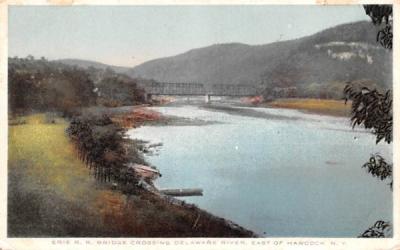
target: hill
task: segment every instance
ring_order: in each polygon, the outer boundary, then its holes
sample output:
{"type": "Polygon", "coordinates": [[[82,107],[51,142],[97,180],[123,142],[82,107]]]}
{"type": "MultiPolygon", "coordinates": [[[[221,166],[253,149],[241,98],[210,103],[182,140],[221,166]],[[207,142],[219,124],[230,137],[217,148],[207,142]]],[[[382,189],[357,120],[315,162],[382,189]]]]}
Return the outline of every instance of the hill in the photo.
{"type": "Polygon", "coordinates": [[[96,105],[112,106],[133,105],[139,104],[144,102],[144,92],[137,85],[137,81],[123,74],[118,74],[111,70],[105,69],[76,67],[68,65],[59,61],[48,61],[44,59],[35,59],[31,57],[25,58],[8,58],[9,110],[10,114],[27,114],[40,111],[57,111],[67,115],[80,108],[96,105]]]}
{"type": "Polygon", "coordinates": [[[112,69],[115,73],[124,74],[128,72],[131,68],[127,67],[116,66],[105,64],[98,62],[88,60],[74,59],[59,59],[61,60],[56,60],[54,61],[59,62],[67,65],[80,67],[84,69],[89,69],[87,68],[91,67],[104,70],[108,68],[112,69]]]}
{"type": "Polygon", "coordinates": [[[380,47],[376,42],[377,29],[372,23],[364,21],[335,26],[312,35],[297,39],[262,45],[249,45],[238,43],[220,44],[194,49],[178,55],[149,61],[135,67],[126,73],[133,77],[152,79],[157,81],[176,82],[200,82],[206,84],[260,84],[263,88],[290,87],[296,86],[299,90],[300,95],[309,96],[312,91],[317,92],[333,83],[341,91],[345,81],[361,80],[387,87],[391,85],[392,56],[391,52],[380,47]]]}

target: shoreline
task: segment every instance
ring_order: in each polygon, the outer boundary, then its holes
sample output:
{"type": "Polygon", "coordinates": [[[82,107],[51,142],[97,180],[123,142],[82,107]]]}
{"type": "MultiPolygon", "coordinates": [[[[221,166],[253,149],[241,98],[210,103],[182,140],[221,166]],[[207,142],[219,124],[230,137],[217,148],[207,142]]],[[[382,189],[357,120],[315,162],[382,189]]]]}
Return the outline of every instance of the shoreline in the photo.
{"type": "MultiPolygon", "coordinates": [[[[92,197],[99,203],[95,205],[88,203],[85,213],[94,214],[99,213],[93,211],[97,206],[101,206],[100,215],[105,221],[101,222],[110,227],[106,235],[113,236],[160,237],[261,237],[255,233],[229,220],[216,216],[209,212],[198,207],[194,204],[189,204],[182,200],[161,194],[151,183],[147,187],[143,187],[131,194],[124,193],[120,188],[113,190],[112,185],[99,183],[95,185],[103,186],[104,191],[98,192],[92,197]],[[171,232],[153,225],[155,221],[169,226],[171,232]],[[133,222],[135,216],[144,216],[144,222],[133,222]],[[143,223],[151,223],[145,229],[143,223]],[[109,225],[111,219],[114,225],[109,225]]],[[[133,129],[143,126],[197,126],[210,125],[216,123],[197,119],[191,119],[174,116],[166,116],[152,109],[148,109],[148,104],[139,106],[112,108],[100,108],[92,107],[89,112],[97,115],[106,114],[111,115],[113,122],[118,123],[126,129],[133,129]]],[[[250,109],[248,105],[225,105],[211,104],[209,105],[197,105],[200,109],[213,110],[230,114],[264,118],[269,119],[292,119],[279,115],[273,115],[250,109]]],[[[26,123],[10,125],[13,129],[28,127],[33,129],[37,126],[48,128],[56,126],[60,128],[68,122],[63,119],[57,118],[54,125],[45,119],[40,122],[27,120],[26,123]]],[[[92,176],[82,176],[78,172],[86,171],[80,162],[73,168],[77,168],[75,178],[83,178],[87,182],[93,183],[92,176]]],[[[81,236],[96,234],[92,229],[79,228],[77,233],[81,236]]],[[[138,154],[144,154],[143,150],[146,146],[137,147],[138,154]]],[[[78,199],[76,205],[88,202],[83,199],[78,199]]],[[[135,140],[131,138],[127,138],[127,145],[135,140]]],[[[102,231],[104,226],[98,225],[97,230],[102,231]]],[[[83,188],[70,186],[71,189],[83,188]]],[[[160,145],[156,145],[150,149],[155,149],[160,145]]],[[[73,157],[72,150],[68,156],[73,157]]],[[[72,216],[66,212],[65,217],[72,216]]],[[[55,136],[65,136],[59,133],[55,136]]],[[[59,175],[64,172],[60,169],[59,175]]],[[[71,206],[76,204],[71,202],[71,206]]]]}
{"type": "Polygon", "coordinates": [[[85,162],[78,157],[76,147],[65,132],[69,124],[67,120],[58,116],[48,120],[45,113],[19,117],[25,122],[9,125],[10,134],[9,151],[10,156],[8,166],[9,213],[8,236],[13,237],[161,237],[257,237],[256,234],[240,226],[183,201],[178,204],[173,204],[178,199],[166,199],[156,195],[140,187],[123,191],[123,185],[115,188],[113,182],[104,182],[96,180],[85,162]],[[24,207],[29,207],[32,212],[22,217],[24,207]],[[47,136],[37,136],[39,130],[47,136]],[[31,216],[38,213],[41,217],[31,216]],[[56,164],[47,159],[55,160],[56,164]],[[54,210],[54,201],[57,205],[54,210]]]}
{"type": "MultiPolygon", "coordinates": [[[[194,104],[188,106],[195,106],[201,109],[219,112],[227,113],[227,114],[269,119],[294,120],[298,120],[301,118],[294,117],[290,117],[277,114],[268,114],[257,110],[251,109],[252,107],[257,108],[282,108],[280,107],[268,106],[262,105],[254,106],[235,104],[237,105],[218,103],[214,103],[210,104],[194,104]]],[[[215,124],[212,122],[206,122],[201,120],[195,121],[182,117],[161,115],[160,119],[147,122],[143,122],[140,126],[170,126],[187,125],[198,126],[215,124]]],[[[196,207],[196,205],[188,204],[181,200],[161,194],[155,187],[153,184],[145,189],[158,196],[160,199],[164,199],[173,204],[180,206],[188,206],[188,208],[196,207]]],[[[334,114],[328,110],[328,112],[324,112],[312,110],[306,110],[298,108],[288,107],[288,109],[298,110],[307,114],[314,114],[331,116],[336,117],[345,117],[347,116],[334,114]]],[[[143,147],[141,151],[146,155],[157,155],[158,153],[156,148],[154,153],[150,150],[151,142],[142,142],[143,147]],[[149,152],[142,151],[150,148],[149,152]]],[[[233,228],[248,231],[246,229],[229,220],[215,216],[217,220],[222,219],[226,225],[230,227],[234,224],[233,228]]],[[[324,104],[328,103],[343,104],[344,107],[344,102],[328,100],[318,102],[324,104]]],[[[187,106],[184,104],[180,105],[175,104],[169,105],[156,105],[152,107],[175,106],[173,107],[187,106]]],[[[150,112],[159,112],[145,108],[143,108],[150,112]]],[[[306,102],[310,102],[309,98],[301,101],[306,102]]],[[[255,235],[252,237],[261,237],[249,231],[255,235]]],[[[203,210],[204,212],[209,214],[212,216],[208,211],[203,210]]]]}
{"type": "MultiPolygon", "coordinates": [[[[202,163],[196,165],[196,161],[203,155],[210,155],[214,156],[213,153],[209,154],[208,152],[218,152],[218,148],[208,151],[201,152],[200,157],[198,157],[193,154],[194,157],[187,158],[178,156],[176,159],[176,167],[170,165],[169,162],[170,156],[175,154],[174,147],[180,147],[179,142],[174,142],[175,134],[180,133],[179,128],[175,127],[171,129],[171,134],[167,128],[158,128],[156,129],[150,128],[138,133],[136,138],[146,138],[151,141],[158,142],[164,142],[166,150],[162,154],[160,157],[150,158],[151,162],[158,163],[159,167],[164,171],[165,176],[170,175],[164,180],[160,184],[162,188],[173,186],[180,182],[181,179],[186,179],[182,186],[187,187],[192,187],[191,183],[195,180],[198,186],[203,187],[208,191],[204,193],[209,196],[210,192],[217,190],[218,194],[214,195],[213,194],[214,200],[204,199],[205,200],[199,199],[188,200],[208,208],[212,211],[242,223],[250,228],[256,228],[255,232],[260,234],[263,238],[263,232],[258,228],[265,229],[267,236],[270,229],[272,233],[278,233],[281,231],[267,225],[268,221],[266,219],[264,225],[258,225],[258,220],[248,223],[247,218],[253,214],[247,212],[247,210],[239,210],[229,213],[226,212],[226,202],[222,203],[220,202],[221,200],[225,201],[224,197],[232,197],[225,193],[220,188],[219,183],[224,183],[224,179],[219,179],[207,174],[202,170],[207,168],[208,172],[213,172],[215,167],[219,168],[225,165],[225,163],[229,164],[231,163],[230,159],[224,156],[223,160],[219,161],[220,164],[215,164],[208,169],[208,162],[198,161],[202,163]],[[188,164],[187,170],[182,173],[181,175],[180,166],[185,166],[188,164]],[[215,185],[206,185],[210,182],[217,184],[215,185]],[[186,161],[192,159],[195,164],[186,161]],[[197,178],[203,178],[201,181],[196,181],[197,178]],[[217,204],[220,203],[218,207],[213,204],[217,204]],[[195,177],[201,175],[203,177],[195,177]],[[203,180],[210,180],[209,182],[203,180]]],[[[178,114],[187,117],[196,117],[206,119],[211,119],[223,120],[229,124],[232,123],[239,124],[239,129],[240,129],[240,123],[243,123],[243,127],[258,128],[258,130],[245,128],[236,131],[246,131],[246,132],[243,138],[252,138],[253,131],[263,131],[263,129],[269,126],[268,121],[263,121],[263,119],[255,119],[237,116],[224,115],[223,113],[217,113],[205,112],[194,106],[186,106],[171,108],[153,108],[152,110],[161,112],[167,114],[178,114]],[[257,127],[253,127],[253,125],[257,125],[257,127]]],[[[224,140],[222,141],[208,140],[208,137],[203,136],[210,130],[210,134],[224,134],[224,126],[210,126],[209,128],[200,128],[193,127],[182,133],[182,139],[188,138],[186,145],[191,145],[196,142],[196,138],[206,138],[203,148],[208,145],[219,145],[219,141],[223,144],[232,145],[231,141],[224,140]],[[191,134],[195,135],[198,130],[202,130],[201,136],[195,136],[193,141],[191,134]],[[216,131],[211,131],[213,127],[216,131]],[[202,132],[206,129],[206,133],[202,132]]],[[[303,113],[297,112],[291,112],[280,109],[267,111],[269,109],[260,108],[260,110],[251,108],[250,109],[233,107],[229,108],[223,107],[224,111],[235,112],[238,110],[245,112],[248,110],[262,111],[268,113],[284,115],[294,115],[298,117],[308,117],[311,121],[320,119],[324,122],[339,121],[345,121],[347,118],[339,118],[323,116],[309,115],[303,115],[303,113]]],[[[345,162],[336,162],[334,157],[327,155],[322,157],[323,161],[321,166],[330,165],[325,168],[333,169],[341,167],[336,165],[345,165],[345,162]]],[[[249,159],[257,151],[248,151],[250,152],[240,159],[249,159]]],[[[222,175],[223,178],[236,180],[237,172],[232,171],[236,176],[231,178],[231,175],[222,175]]],[[[190,147],[186,147],[189,148],[179,155],[192,155],[190,147]]],[[[301,125],[296,122],[288,122],[291,124],[287,127],[295,127],[294,130],[299,129],[294,126],[301,125]]],[[[238,204],[242,204],[242,199],[230,198],[238,204]]],[[[268,218],[271,214],[266,210],[262,218],[268,218]]],[[[283,124],[279,127],[270,126],[278,129],[284,127],[285,127],[285,121],[281,121],[283,124]]],[[[333,124],[332,128],[343,128],[340,126],[338,127],[333,124]]],[[[314,129],[310,129],[310,134],[314,133],[314,129]]],[[[228,168],[224,168],[223,171],[229,171],[228,168]]],[[[271,124],[274,125],[276,121],[271,121],[271,124]]],[[[208,107],[217,105],[216,104],[208,105],[208,107]]],[[[242,144],[243,145],[254,145],[246,143],[242,144]]],[[[244,148],[239,144],[239,149],[244,148]]],[[[347,134],[342,136],[346,139],[347,134]]],[[[251,182],[249,178],[246,183],[251,182]]],[[[257,204],[253,199],[252,203],[257,204]]],[[[272,129],[272,134],[276,131],[272,129]]],[[[259,220],[262,224],[264,220],[259,220]]],[[[234,130],[228,130],[229,133],[234,130]]],[[[342,138],[340,135],[336,138],[342,138]]],[[[211,159],[209,162],[211,162],[215,159],[211,159]]],[[[257,180],[259,179],[251,178],[253,180],[257,180]]],[[[303,125],[307,126],[310,124],[305,124],[303,125]]],[[[345,127],[345,123],[341,125],[345,127]]],[[[288,133],[286,134],[290,135],[293,133],[288,133]]],[[[239,159],[237,162],[241,162],[239,159]]],[[[309,127],[314,128],[314,126],[309,127]]]]}
{"type": "MultiPolygon", "coordinates": [[[[169,206],[191,211],[196,215],[196,219],[192,227],[193,230],[204,222],[201,222],[204,218],[215,223],[220,224],[230,232],[221,232],[221,236],[216,235],[219,237],[259,237],[257,234],[245,228],[230,220],[214,215],[206,210],[200,208],[195,204],[188,203],[175,197],[166,195],[160,192],[155,186],[152,181],[148,182],[144,180],[139,181],[139,186],[145,191],[163,201],[166,202],[169,206]]],[[[134,129],[143,126],[201,126],[215,124],[220,124],[220,122],[205,121],[198,119],[191,119],[175,116],[166,116],[152,110],[147,109],[148,106],[139,106],[135,112],[118,114],[117,117],[113,117],[117,123],[123,124],[128,129],[134,129]],[[139,115],[140,119],[135,119],[135,115],[139,115]]],[[[144,155],[150,155],[155,153],[162,144],[151,144],[147,141],[142,141],[131,138],[127,138],[128,141],[136,142],[138,147],[137,150],[144,155]]],[[[212,237],[209,235],[203,235],[199,237],[212,237]]],[[[195,238],[199,236],[191,236],[195,238]]]]}
{"type": "MultiPolygon", "coordinates": [[[[134,129],[143,126],[199,126],[217,124],[221,122],[211,122],[198,119],[193,120],[188,118],[174,116],[164,115],[154,110],[144,107],[140,107],[136,114],[138,114],[142,117],[150,117],[150,120],[145,120],[137,119],[136,124],[131,124],[130,129],[134,129]]],[[[140,186],[160,199],[165,201],[172,206],[176,206],[190,210],[197,210],[197,213],[203,213],[213,220],[219,221],[232,230],[239,230],[239,232],[250,235],[246,237],[260,237],[259,235],[225,218],[216,216],[209,212],[198,207],[194,204],[189,204],[182,200],[169,196],[163,194],[157,189],[153,183],[142,182],[140,186]]],[[[193,104],[200,109],[226,113],[228,114],[267,119],[297,120],[301,118],[264,113],[260,111],[249,109],[254,106],[245,105],[219,104],[218,103],[205,105],[193,104]]],[[[139,145],[138,150],[145,156],[157,155],[159,149],[163,144],[153,146],[152,142],[146,141],[139,141],[138,144],[139,145]]],[[[185,104],[181,105],[172,104],[173,107],[185,106],[185,104]]],[[[155,105],[154,107],[172,106],[170,105],[155,105]]],[[[125,118],[131,116],[128,114],[124,114],[125,118]]],[[[259,108],[266,108],[260,105],[259,108]]],[[[124,118],[118,120],[121,122],[124,118]]],[[[131,141],[136,139],[130,138],[131,141]]]]}
{"type": "MultiPolygon", "coordinates": [[[[215,215],[194,205],[181,200],[154,192],[142,187],[132,193],[126,193],[118,187],[114,189],[112,183],[98,183],[91,175],[82,173],[89,172],[82,162],[77,158],[75,150],[63,131],[68,122],[60,117],[56,117],[54,124],[52,119],[41,118],[37,119],[23,117],[15,124],[10,124],[11,131],[22,129],[32,131],[39,129],[54,131],[46,137],[35,137],[34,143],[41,145],[51,145],[59,140],[58,146],[46,149],[41,157],[43,161],[50,156],[56,159],[74,159],[76,165],[65,168],[69,164],[63,160],[54,171],[55,178],[63,181],[53,183],[51,179],[47,180],[62,194],[57,202],[66,206],[77,207],[89,218],[87,227],[79,224],[79,220],[73,219],[77,217],[73,211],[58,214],[57,211],[43,210],[44,215],[50,218],[39,225],[36,234],[46,236],[82,237],[86,236],[133,237],[261,237],[255,233],[231,221],[215,215]],[[65,229],[60,225],[54,233],[47,231],[52,222],[51,218],[74,221],[76,231],[64,234],[65,229]],[[88,197],[82,195],[71,200],[67,200],[64,196],[78,192],[83,194],[94,188],[99,191],[92,191],[88,197]],[[68,150],[59,155],[60,148],[67,148],[68,150]],[[81,179],[80,185],[74,185],[76,179],[81,179]],[[65,169],[70,169],[71,173],[65,176],[65,169]],[[42,140],[50,141],[43,144],[42,140]],[[138,222],[137,218],[141,218],[138,222]]],[[[111,115],[113,123],[117,123],[126,129],[133,129],[143,126],[199,126],[215,124],[215,122],[198,119],[187,119],[175,116],[167,116],[148,108],[149,104],[136,106],[114,108],[92,107],[82,112],[97,115],[111,115]]],[[[272,115],[248,108],[253,106],[245,105],[220,105],[216,104],[200,105],[200,108],[231,114],[272,119],[289,119],[280,115],[272,115]]],[[[29,175],[22,169],[18,168],[24,178],[29,178],[33,181],[43,177],[45,169],[51,169],[55,167],[45,161],[40,169],[38,167],[34,175],[29,175]]],[[[23,228],[13,229],[9,233],[16,237],[29,236],[29,230],[23,229],[35,220],[32,218],[20,223],[23,228]]],[[[54,193],[38,193],[43,204],[47,204],[53,199],[54,193]]],[[[25,141],[13,132],[14,140],[20,140],[30,150],[31,142],[25,141]]],[[[21,157],[18,156],[10,163],[17,167],[21,157]]],[[[132,138],[127,138],[127,144],[137,145],[132,138]]],[[[32,184],[32,190],[41,190],[36,185],[32,184]]],[[[137,147],[138,154],[146,153],[137,147]]],[[[34,191],[30,191],[29,196],[35,195],[34,191]]],[[[28,192],[21,189],[19,192],[28,192]]],[[[19,200],[14,200],[17,205],[19,200]]],[[[34,204],[33,200],[28,200],[34,204]]]]}
{"type": "MultiPolygon", "coordinates": [[[[262,108],[283,109],[296,110],[303,113],[329,116],[350,118],[351,112],[351,100],[346,105],[344,100],[330,99],[302,98],[279,98],[274,100],[261,102],[256,104],[252,104],[248,102],[212,102],[208,104],[200,101],[188,103],[170,102],[168,103],[151,105],[150,107],[166,107],[195,106],[207,110],[214,110],[235,115],[242,115],[252,117],[257,117],[275,119],[292,119],[285,116],[266,114],[262,112],[258,112],[255,110],[243,110],[246,108],[262,108]]],[[[179,117],[177,119],[185,119],[179,117]]]]}

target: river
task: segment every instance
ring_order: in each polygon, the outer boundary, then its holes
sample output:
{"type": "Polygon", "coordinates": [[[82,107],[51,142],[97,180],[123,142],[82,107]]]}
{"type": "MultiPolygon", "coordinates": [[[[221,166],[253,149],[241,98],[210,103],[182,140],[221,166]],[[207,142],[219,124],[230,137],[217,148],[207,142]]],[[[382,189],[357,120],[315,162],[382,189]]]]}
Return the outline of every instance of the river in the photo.
{"type": "Polygon", "coordinates": [[[379,153],[392,163],[392,147],[382,142],[376,146],[373,135],[361,129],[352,130],[348,118],[342,118],[309,114],[294,110],[261,108],[230,108],[228,113],[224,110],[204,109],[203,106],[170,106],[150,108],[164,114],[211,122],[207,125],[163,126],[145,126],[128,131],[129,137],[157,143],[164,143],[157,154],[146,156],[147,161],[158,168],[163,176],[154,183],[160,188],[202,188],[205,194],[200,197],[184,197],[185,202],[193,203],[214,214],[231,220],[265,237],[356,237],[380,219],[392,221],[392,193],[388,185],[370,175],[361,167],[373,153],[379,153]]]}

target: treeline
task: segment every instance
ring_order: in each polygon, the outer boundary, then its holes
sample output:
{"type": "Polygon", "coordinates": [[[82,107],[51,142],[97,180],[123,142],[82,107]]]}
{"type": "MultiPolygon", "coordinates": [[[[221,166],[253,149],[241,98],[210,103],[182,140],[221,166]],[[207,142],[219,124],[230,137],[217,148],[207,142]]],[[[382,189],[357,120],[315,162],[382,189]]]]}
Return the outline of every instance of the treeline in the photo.
{"type": "Polygon", "coordinates": [[[344,98],[343,89],[349,84],[356,86],[361,86],[366,87],[370,89],[375,89],[382,92],[386,89],[384,87],[371,80],[365,79],[359,79],[361,80],[347,81],[332,81],[320,83],[313,83],[300,85],[296,86],[274,87],[269,87],[265,89],[262,93],[264,100],[271,100],[279,98],[306,98],[329,99],[341,100],[344,98]]]}
{"type": "Polygon", "coordinates": [[[9,102],[9,112],[12,114],[18,114],[39,111],[46,111],[61,112],[67,115],[78,108],[96,105],[111,106],[132,105],[144,102],[144,91],[137,87],[136,80],[124,75],[118,74],[109,69],[97,69],[93,68],[85,69],[60,63],[59,62],[49,61],[44,58],[38,59],[29,56],[25,58],[9,58],[8,64],[9,102]]]}
{"type": "Polygon", "coordinates": [[[83,70],[77,68],[69,67],[61,64],[48,62],[43,58],[37,61],[31,56],[26,58],[15,58],[9,59],[8,79],[9,87],[9,110],[12,114],[17,113],[24,113],[36,111],[56,111],[67,112],[77,107],[84,107],[96,104],[96,93],[93,92],[94,84],[90,79],[89,75],[83,70]]]}
{"type": "Polygon", "coordinates": [[[96,86],[98,89],[98,94],[97,103],[104,106],[111,107],[124,106],[138,104],[145,102],[145,93],[143,89],[137,87],[137,82],[128,77],[124,75],[116,75],[112,76],[107,76],[101,79],[96,86]]]}
{"type": "Polygon", "coordinates": [[[133,142],[124,138],[125,130],[111,120],[106,114],[100,117],[92,116],[77,116],[72,118],[69,126],[67,129],[67,133],[76,146],[79,157],[91,170],[97,180],[104,182],[108,182],[112,181],[124,185],[134,185],[137,181],[134,170],[127,167],[128,162],[145,163],[142,157],[138,155],[138,151],[134,148],[133,142]]]}

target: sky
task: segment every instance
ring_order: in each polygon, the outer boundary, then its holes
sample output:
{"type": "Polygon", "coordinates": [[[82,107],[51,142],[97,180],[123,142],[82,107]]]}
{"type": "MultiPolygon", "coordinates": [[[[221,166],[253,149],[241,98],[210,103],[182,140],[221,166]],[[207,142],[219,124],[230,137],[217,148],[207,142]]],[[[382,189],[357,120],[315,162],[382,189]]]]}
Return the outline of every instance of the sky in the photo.
{"type": "Polygon", "coordinates": [[[50,6],[9,6],[9,57],[17,56],[22,57],[29,55],[36,57],[44,57],[50,60],[67,58],[86,59],[114,65],[131,67],[152,59],[180,54],[191,49],[217,44],[235,42],[256,45],[297,38],[312,34],[330,27],[345,23],[369,19],[361,5],[345,6],[312,6],[308,5],[286,6],[281,5],[273,6],[262,5],[244,6],[237,6],[66,6],[62,7],[50,6]]]}

